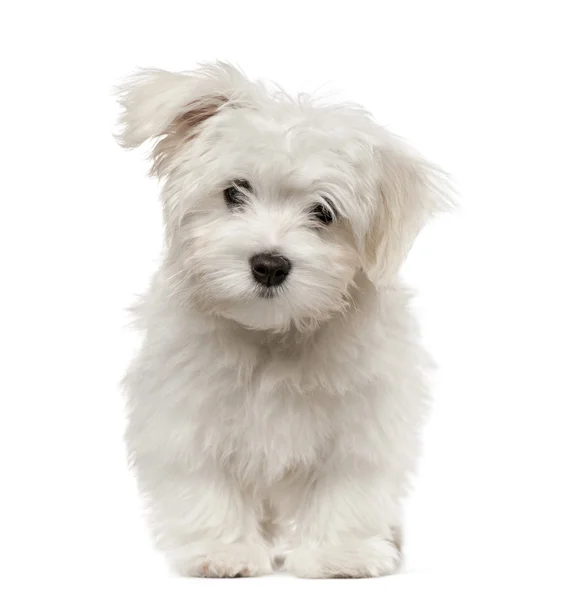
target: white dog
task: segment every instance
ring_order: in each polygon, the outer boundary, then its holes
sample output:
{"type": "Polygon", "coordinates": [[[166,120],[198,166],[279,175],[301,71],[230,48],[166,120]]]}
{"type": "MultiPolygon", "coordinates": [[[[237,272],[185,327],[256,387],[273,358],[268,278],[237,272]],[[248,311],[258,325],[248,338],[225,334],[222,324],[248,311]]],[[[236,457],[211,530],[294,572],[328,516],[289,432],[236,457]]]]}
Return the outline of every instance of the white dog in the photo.
{"type": "Polygon", "coordinates": [[[360,577],[390,574],[401,560],[401,504],[418,456],[418,433],[429,402],[424,374],[431,362],[418,343],[417,329],[409,310],[409,295],[398,279],[398,269],[424,222],[449,203],[442,174],[354,105],[325,105],[303,95],[295,99],[246,78],[237,68],[215,63],[184,74],[143,70],[119,91],[123,114],[119,139],[123,146],[134,147],[153,138],[153,171],[163,182],[162,198],[167,235],[164,260],[137,312],[145,342],[126,379],[130,416],[126,439],[142,492],[146,495],[156,542],[176,572],[184,575],[222,577],[262,575],[271,571],[276,550],[286,541],[286,570],[300,577],[360,577]]]}

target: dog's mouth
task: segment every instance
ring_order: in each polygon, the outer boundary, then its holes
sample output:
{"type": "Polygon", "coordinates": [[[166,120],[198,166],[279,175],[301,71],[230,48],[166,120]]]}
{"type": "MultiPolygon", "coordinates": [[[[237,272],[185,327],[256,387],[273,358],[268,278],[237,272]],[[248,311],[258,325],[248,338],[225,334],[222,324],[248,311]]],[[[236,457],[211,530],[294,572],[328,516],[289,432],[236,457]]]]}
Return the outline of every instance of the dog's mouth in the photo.
{"type": "Polygon", "coordinates": [[[283,286],[271,286],[269,287],[265,286],[261,286],[257,288],[257,294],[259,298],[264,299],[272,299],[280,296],[283,290],[283,286]]]}

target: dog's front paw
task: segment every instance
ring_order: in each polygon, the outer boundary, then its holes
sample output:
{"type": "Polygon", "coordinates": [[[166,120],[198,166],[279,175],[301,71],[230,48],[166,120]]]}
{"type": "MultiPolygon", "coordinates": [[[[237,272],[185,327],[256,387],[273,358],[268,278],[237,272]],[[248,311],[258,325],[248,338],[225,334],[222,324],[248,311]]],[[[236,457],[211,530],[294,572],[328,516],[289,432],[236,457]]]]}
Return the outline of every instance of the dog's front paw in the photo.
{"type": "Polygon", "coordinates": [[[401,563],[401,554],[395,544],[381,537],[375,537],[370,539],[357,541],[349,540],[339,545],[325,545],[317,547],[300,547],[291,552],[287,558],[285,564],[286,570],[299,577],[306,578],[352,578],[375,577],[391,574],[398,569],[401,563]]]}
{"type": "Polygon", "coordinates": [[[178,550],[170,557],[173,569],[180,575],[185,576],[219,578],[247,577],[263,575],[272,572],[271,558],[266,548],[259,544],[236,543],[230,544],[210,543],[212,544],[191,545],[178,550]]]}

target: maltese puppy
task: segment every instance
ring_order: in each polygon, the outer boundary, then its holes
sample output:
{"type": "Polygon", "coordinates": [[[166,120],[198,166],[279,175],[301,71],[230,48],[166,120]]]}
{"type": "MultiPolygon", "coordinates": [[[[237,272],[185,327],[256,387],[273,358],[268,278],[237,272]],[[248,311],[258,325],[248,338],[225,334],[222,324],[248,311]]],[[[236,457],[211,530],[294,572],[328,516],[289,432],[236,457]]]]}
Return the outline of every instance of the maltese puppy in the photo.
{"type": "Polygon", "coordinates": [[[296,98],[249,79],[232,66],[218,62],[184,74],[149,69],[134,76],[118,92],[123,111],[118,141],[129,149],[152,139],[152,172],[161,180],[166,243],[163,261],[136,313],[145,340],[125,379],[129,412],[126,442],[141,491],[146,498],[155,539],[174,571],[182,575],[217,577],[255,576],[270,573],[282,553],[287,571],[303,578],[382,576],[393,572],[401,563],[401,507],[419,451],[418,436],[429,399],[424,375],[431,362],[420,345],[407,291],[398,278],[398,270],[423,224],[449,203],[443,174],[374,121],[364,109],[350,104],[329,105],[303,95],[296,98]]]}

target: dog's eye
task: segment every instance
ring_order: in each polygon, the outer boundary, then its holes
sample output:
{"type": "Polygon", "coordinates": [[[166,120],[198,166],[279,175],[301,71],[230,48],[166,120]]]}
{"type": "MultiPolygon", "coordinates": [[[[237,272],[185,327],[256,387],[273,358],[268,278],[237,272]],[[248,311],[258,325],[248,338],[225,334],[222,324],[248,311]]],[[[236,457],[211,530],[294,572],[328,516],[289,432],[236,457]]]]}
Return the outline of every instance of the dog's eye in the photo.
{"type": "Polygon", "coordinates": [[[320,203],[316,204],[312,207],[311,212],[312,217],[321,223],[327,225],[331,224],[334,220],[335,216],[335,212],[332,205],[329,201],[325,199],[329,206],[320,203]]]}
{"type": "Polygon", "coordinates": [[[232,185],[226,188],[223,193],[226,204],[230,207],[237,207],[242,205],[246,198],[245,191],[251,191],[252,189],[250,183],[245,180],[234,180],[232,185]]]}

